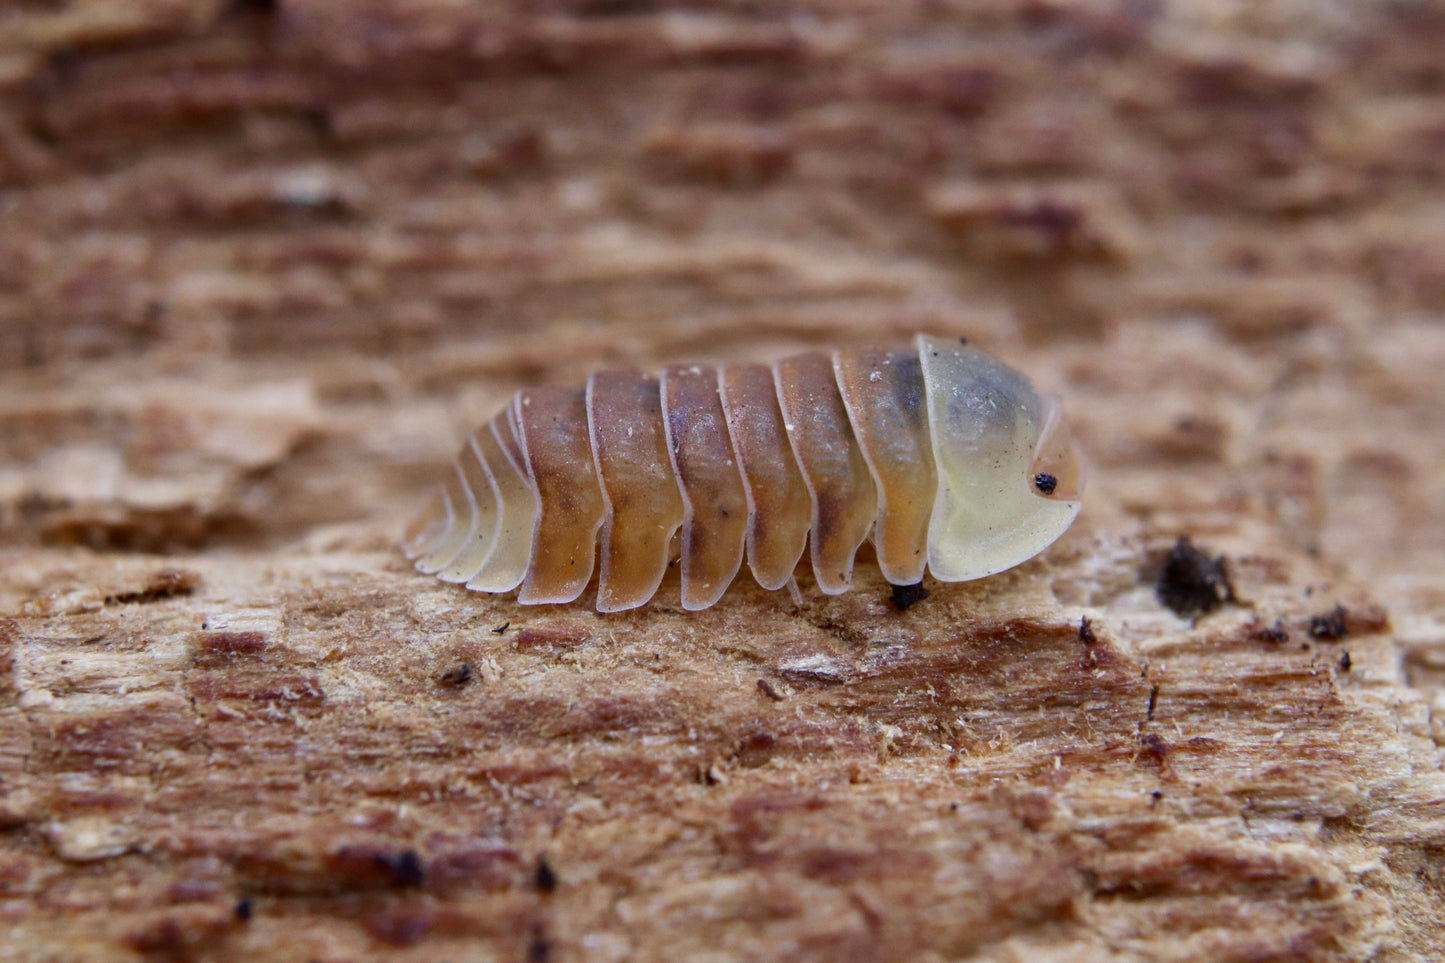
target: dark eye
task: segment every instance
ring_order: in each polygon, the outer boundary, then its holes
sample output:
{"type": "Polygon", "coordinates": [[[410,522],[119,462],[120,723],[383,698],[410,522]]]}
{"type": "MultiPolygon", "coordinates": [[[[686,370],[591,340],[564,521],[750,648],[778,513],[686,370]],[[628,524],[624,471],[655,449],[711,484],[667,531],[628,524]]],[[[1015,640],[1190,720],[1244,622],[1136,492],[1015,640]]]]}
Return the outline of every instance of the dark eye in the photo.
{"type": "Polygon", "coordinates": [[[1033,481],[1034,485],[1040,494],[1048,496],[1053,494],[1058,484],[1057,478],[1052,474],[1045,472],[1040,472],[1034,476],[1033,481]]]}

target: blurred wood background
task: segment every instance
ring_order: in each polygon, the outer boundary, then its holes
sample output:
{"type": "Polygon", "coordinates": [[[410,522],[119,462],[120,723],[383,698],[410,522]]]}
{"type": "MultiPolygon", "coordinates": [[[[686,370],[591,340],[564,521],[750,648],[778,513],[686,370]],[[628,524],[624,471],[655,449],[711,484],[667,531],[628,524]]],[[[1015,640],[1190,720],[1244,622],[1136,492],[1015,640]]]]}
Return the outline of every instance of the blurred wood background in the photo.
{"type": "Polygon", "coordinates": [[[1445,941],[1445,687],[1445,2],[1104,0],[460,3],[435,0],[18,0],[0,10],[0,960],[1428,960],[1445,941]],[[903,612],[867,560],[851,594],[794,607],[743,578],[714,610],[682,613],[672,581],[649,608],[602,618],[583,606],[530,610],[418,576],[393,547],[404,517],[462,439],[522,384],[679,360],[764,359],[801,347],[901,338],[914,330],[966,335],[1060,393],[1095,468],[1081,522],[1040,559],[986,582],[943,587],[903,612]],[[1179,536],[1223,564],[1233,595],[1211,612],[1171,612],[1155,588],[1179,536]]]}

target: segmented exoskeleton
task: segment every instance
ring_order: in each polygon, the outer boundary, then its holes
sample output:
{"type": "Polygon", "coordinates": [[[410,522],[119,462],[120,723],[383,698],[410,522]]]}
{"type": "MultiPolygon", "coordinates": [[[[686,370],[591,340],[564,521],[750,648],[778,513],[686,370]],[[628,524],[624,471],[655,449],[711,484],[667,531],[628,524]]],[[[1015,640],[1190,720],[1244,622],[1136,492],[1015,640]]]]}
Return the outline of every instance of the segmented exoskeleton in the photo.
{"type": "Polygon", "coordinates": [[[482,592],[517,592],[524,605],[576,601],[592,579],[600,548],[596,609],[607,613],[641,606],[655,594],[671,561],[680,559],[683,607],[694,611],[717,603],[746,558],[757,582],[768,590],[794,586],[793,572],[807,546],[819,589],[832,595],[849,589],[856,551],[871,534],[882,574],[895,586],[918,583],[926,570],[943,582],[971,580],[1000,572],[1039,554],[1068,528],[1081,506],[1082,466],[1054,398],[1038,394],[1024,377],[995,358],[958,342],[919,334],[907,349],[854,348],[789,356],[772,365],[671,366],[658,378],[631,371],[599,371],[582,389],[554,386],[527,388],[470,438],[427,507],[407,528],[402,545],[419,570],[482,592]]]}

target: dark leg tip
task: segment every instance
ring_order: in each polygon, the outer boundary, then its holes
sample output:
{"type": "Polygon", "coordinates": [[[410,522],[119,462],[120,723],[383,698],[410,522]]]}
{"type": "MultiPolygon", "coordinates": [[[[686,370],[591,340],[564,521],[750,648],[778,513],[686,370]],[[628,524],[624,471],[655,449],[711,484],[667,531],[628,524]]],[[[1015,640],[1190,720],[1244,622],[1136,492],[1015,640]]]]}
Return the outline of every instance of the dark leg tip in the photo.
{"type": "Polygon", "coordinates": [[[891,585],[891,599],[893,603],[900,611],[905,610],[914,604],[921,601],[929,596],[929,592],[921,582],[909,585],[891,585]]]}

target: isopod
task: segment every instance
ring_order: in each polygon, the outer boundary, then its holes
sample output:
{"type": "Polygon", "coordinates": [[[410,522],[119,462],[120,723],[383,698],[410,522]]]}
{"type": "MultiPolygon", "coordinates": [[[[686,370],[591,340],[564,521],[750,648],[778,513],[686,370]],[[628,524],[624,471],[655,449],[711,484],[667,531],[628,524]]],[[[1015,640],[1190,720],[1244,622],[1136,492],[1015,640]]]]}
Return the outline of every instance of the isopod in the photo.
{"type": "Polygon", "coordinates": [[[598,371],[582,389],[554,386],[527,387],[468,440],[424,510],[406,527],[402,548],[419,570],[479,592],[516,592],[521,604],[571,603],[597,574],[596,608],[602,613],[633,609],[653,598],[670,564],[680,561],[682,607],[703,610],[717,602],[746,561],[763,588],[796,590],[794,570],[807,548],[817,584],[825,594],[849,589],[857,550],[871,536],[881,572],[895,586],[919,583],[926,569],[939,581],[970,581],[1004,571],[1039,554],[1066,531],[1082,506],[1083,464],[1053,396],[1038,394],[1024,376],[986,353],[956,341],[918,334],[909,349],[857,348],[793,355],[774,364],[674,365],[655,377],[632,371],[598,371]]]}

